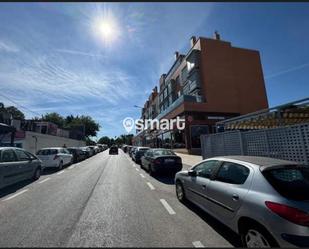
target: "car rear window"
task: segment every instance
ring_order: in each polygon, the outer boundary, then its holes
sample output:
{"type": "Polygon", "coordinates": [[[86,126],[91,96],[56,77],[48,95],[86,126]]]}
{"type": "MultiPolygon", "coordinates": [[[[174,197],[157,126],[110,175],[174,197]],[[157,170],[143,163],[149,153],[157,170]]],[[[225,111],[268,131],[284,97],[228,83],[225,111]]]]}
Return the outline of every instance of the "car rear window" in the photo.
{"type": "Polygon", "coordinates": [[[56,149],[47,149],[43,150],[39,150],[37,153],[37,155],[54,155],[58,153],[58,150],[56,149]]]}
{"type": "Polygon", "coordinates": [[[155,150],[154,152],[154,156],[160,156],[163,155],[161,156],[170,155],[174,155],[176,154],[172,151],[168,150],[155,150]]]}
{"type": "Polygon", "coordinates": [[[279,194],[289,199],[294,200],[298,200],[302,201],[305,200],[309,200],[309,167],[293,167],[289,168],[284,168],[269,170],[264,171],[263,173],[265,177],[268,181],[275,189],[279,194]]]}

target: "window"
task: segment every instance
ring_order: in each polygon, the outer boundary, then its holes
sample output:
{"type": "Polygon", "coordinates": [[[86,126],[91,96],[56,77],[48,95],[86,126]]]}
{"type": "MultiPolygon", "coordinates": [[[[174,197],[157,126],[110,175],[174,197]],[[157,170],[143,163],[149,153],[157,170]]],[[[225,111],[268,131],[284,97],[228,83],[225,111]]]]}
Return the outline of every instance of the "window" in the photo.
{"type": "Polygon", "coordinates": [[[247,167],[237,164],[230,162],[224,162],[222,166],[220,168],[216,177],[217,180],[220,181],[233,184],[243,184],[246,180],[248,176],[250,171],[247,167]]]}
{"type": "Polygon", "coordinates": [[[71,154],[70,153],[67,149],[63,149],[63,153],[67,154],[71,154]]]}
{"type": "Polygon", "coordinates": [[[12,162],[17,161],[16,155],[15,155],[14,151],[10,149],[11,150],[6,150],[2,151],[2,155],[1,162],[12,162]]]}
{"type": "Polygon", "coordinates": [[[195,65],[194,62],[191,62],[187,61],[187,66],[188,72],[189,72],[193,69],[195,65]]]}
{"type": "Polygon", "coordinates": [[[187,78],[188,71],[187,70],[187,66],[186,66],[182,69],[181,74],[181,78],[182,82],[185,82],[187,78]]]}
{"type": "Polygon", "coordinates": [[[39,150],[37,153],[37,155],[54,155],[58,153],[57,149],[45,149],[43,150],[39,150]]]}
{"type": "Polygon", "coordinates": [[[220,161],[212,160],[211,161],[207,161],[203,162],[200,164],[194,167],[193,170],[196,171],[197,175],[198,176],[206,178],[210,178],[214,172],[220,164],[220,161]]]}
{"type": "Polygon", "coordinates": [[[155,156],[161,156],[172,155],[176,155],[173,151],[169,150],[155,150],[154,153],[155,156]]]}
{"type": "Polygon", "coordinates": [[[309,167],[297,167],[293,166],[290,168],[283,168],[268,170],[264,171],[263,174],[268,181],[279,194],[289,199],[303,201],[309,201],[309,191],[308,193],[309,185],[309,167]]]}
{"type": "Polygon", "coordinates": [[[177,85],[178,85],[182,84],[180,82],[180,77],[179,74],[176,78],[176,80],[175,80],[177,85]]]}
{"type": "Polygon", "coordinates": [[[28,161],[30,160],[30,156],[28,154],[21,150],[15,150],[15,152],[19,161],[28,161]]]}
{"type": "Polygon", "coordinates": [[[30,153],[26,151],[25,153],[30,157],[30,159],[34,160],[38,158],[37,157],[30,153]]]}

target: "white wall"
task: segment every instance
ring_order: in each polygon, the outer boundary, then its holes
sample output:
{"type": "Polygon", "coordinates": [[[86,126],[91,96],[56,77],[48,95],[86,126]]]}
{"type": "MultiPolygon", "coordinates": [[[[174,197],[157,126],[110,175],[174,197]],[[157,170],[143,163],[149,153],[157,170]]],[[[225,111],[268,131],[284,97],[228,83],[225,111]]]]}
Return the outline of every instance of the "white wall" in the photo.
{"type": "Polygon", "coordinates": [[[85,142],[80,140],[76,140],[67,138],[44,134],[34,132],[26,131],[26,136],[24,140],[22,141],[23,147],[26,150],[32,153],[34,153],[38,150],[45,147],[62,147],[65,143],[66,147],[76,147],[85,146],[85,142]],[[37,148],[35,148],[35,138],[32,137],[34,136],[38,137],[37,138],[37,148]]]}

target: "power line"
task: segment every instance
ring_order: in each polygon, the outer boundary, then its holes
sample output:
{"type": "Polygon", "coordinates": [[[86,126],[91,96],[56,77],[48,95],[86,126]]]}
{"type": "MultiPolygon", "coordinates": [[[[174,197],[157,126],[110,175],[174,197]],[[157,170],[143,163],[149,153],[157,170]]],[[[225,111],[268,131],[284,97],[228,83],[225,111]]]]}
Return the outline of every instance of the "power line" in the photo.
{"type": "Polygon", "coordinates": [[[0,97],[1,96],[5,98],[21,108],[22,108],[36,115],[41,116],[41,114],[31,110],[28,108],[22,105],[21,105],[18,103],[14,101],[8,97],[0,93],[0,97]]]}

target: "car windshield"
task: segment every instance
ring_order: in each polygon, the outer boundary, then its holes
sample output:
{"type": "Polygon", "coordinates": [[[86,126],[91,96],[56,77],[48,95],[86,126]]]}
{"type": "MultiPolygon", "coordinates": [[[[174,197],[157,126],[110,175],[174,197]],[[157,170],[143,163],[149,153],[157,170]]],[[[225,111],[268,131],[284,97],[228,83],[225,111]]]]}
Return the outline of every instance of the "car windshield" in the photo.
{"type": "Polygon", "coordinates": [[[54,155],[58,153],[58,150],[56,149],[46,149],[42,150],[39,150],[37,153],[37,155],[54,155]]]}
{"type": "Polygon", "coordinates": [[[274,188],[279,194],[289,199],[296,200],[309,200],[309,167],[293,167],[289,168],[283,168],[263,171],[264,175],[268,181],[274,188]]]}
{"type": "Polygon", "coordinates": [[[172,155],[176,155],[173,151],[169,150],[154,150],[154,151],[153,155],[156,156],[161,156],[172,155]]]}

